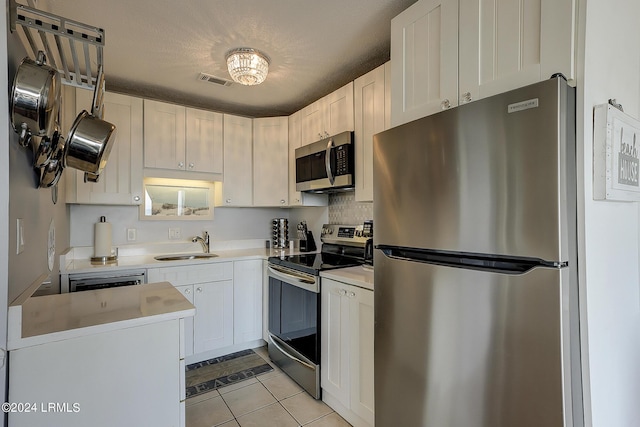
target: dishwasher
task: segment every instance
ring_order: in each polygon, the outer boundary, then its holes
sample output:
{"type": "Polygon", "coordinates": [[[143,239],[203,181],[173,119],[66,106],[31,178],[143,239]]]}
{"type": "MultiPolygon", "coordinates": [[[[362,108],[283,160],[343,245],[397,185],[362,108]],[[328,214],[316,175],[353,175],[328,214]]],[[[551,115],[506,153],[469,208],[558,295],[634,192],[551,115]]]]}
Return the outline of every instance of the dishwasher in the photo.
{"type": "Polygon", "coordinates": [[[146,270],[142,269],[140,270],[133,270],[113,272],[87,273],[82,273],[69,275],[69,292],[74,292],[100,289],[124,286],[137,285],[146,283],[146,270]]]}

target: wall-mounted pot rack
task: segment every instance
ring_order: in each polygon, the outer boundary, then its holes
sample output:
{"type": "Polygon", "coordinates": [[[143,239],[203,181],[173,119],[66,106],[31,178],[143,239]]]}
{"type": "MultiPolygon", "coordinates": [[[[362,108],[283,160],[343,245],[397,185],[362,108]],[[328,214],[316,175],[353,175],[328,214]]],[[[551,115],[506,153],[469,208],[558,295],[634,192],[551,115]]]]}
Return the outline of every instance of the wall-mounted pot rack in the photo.
{"type": "Polygon", "coordinates": [[[14,0],[10,0],[10,27],[12,32],[21,29],[18,33],[25,47],[35,59],[39,50],[45,52],[49,65],[58,70],[64,84],[84,89],[95,90],[96,85],[100,85],[99,75],[103,65],[103,49],[105,41],[105,33],[103,29],[88,25],[20,4],[14,0]]]}

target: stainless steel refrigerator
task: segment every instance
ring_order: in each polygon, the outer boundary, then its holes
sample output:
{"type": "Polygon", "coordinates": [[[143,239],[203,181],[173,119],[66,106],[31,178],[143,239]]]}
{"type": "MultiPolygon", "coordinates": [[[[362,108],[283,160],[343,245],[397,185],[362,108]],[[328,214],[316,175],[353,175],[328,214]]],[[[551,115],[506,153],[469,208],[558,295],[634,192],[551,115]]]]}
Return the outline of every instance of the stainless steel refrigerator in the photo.
{"type": "Polygon", "coordinates": [[[575,125],[575,91],[561,77],[453,108],[374,135],[375,313],[375,427],[570,427],[583,425],[580,361],[577,266],[575,125]]]}

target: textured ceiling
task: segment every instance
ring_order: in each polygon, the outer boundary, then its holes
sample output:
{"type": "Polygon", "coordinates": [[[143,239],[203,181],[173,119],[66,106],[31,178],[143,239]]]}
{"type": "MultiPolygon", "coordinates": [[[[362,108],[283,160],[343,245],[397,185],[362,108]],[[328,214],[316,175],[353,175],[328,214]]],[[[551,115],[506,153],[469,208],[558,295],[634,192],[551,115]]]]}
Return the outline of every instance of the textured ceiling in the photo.
{"type": "Polygon", "coordinates": [[[107,90],[253,117],[288,115],[390,59],[390,19],[412,4],[415,0],[166,0],[36,0],[35,8],[105,29],[104,61],[107,90]],[[196,80],[200,72],[230,80],[226,67],[225,53],[235,47],[251,47],[264,51],[271,59],[270,71],[265,83],[250,88],[237,84],[226,87],[196,80]]]}

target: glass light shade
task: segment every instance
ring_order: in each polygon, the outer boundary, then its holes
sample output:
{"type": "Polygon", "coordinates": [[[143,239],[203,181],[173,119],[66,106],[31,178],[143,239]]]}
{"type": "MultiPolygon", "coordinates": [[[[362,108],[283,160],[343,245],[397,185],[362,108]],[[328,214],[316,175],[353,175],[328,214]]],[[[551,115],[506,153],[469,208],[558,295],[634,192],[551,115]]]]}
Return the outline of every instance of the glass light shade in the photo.
{"type": "Polygon", "coordinates": [[[267,56],[258,50],[247,48],[239,48],[228,52],[226,56],[228,69],[230,75],[234,81],[244,85],[256,85],[261,83],[265,80],[268,73],[269,64],[269,60],[267,56]]]}

